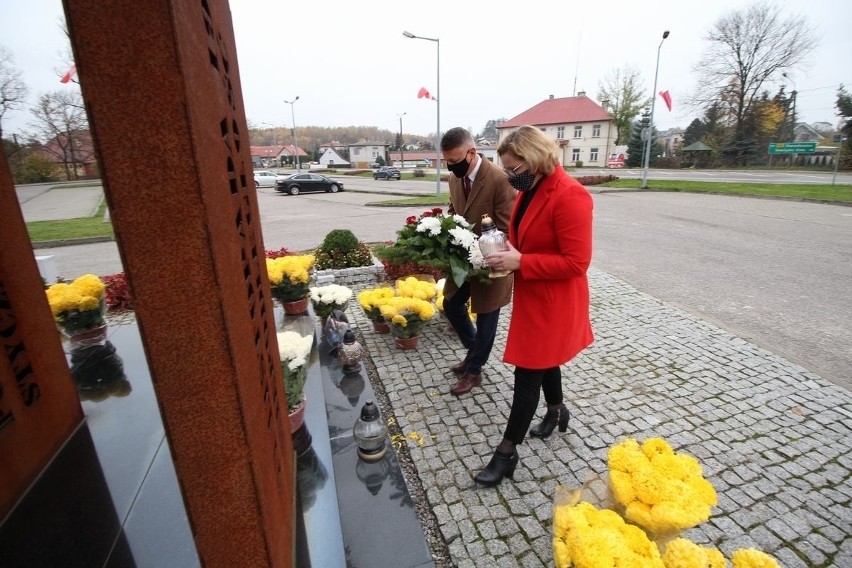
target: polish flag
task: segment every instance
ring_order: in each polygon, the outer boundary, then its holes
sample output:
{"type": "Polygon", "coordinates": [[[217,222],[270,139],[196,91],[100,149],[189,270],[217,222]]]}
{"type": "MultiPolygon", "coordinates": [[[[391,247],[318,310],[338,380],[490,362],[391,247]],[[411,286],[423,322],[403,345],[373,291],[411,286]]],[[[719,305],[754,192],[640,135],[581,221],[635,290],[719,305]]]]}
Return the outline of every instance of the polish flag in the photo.
{"type": "Polygon", "coordinates": [[[669,111],[671,111],[672,107],[672,102],[670,94],[668,90],[664,91],[661,91],[659,94],[663,99],[669,111]]]}
{"type": "Polygon", "coordinates": [[[76,74],[76,63],[61,77],[60,81],[62,84],[66,84],[70,82],[76,74]]]}
{"type": "Polygon", "coordinates": [[[437,100],[433,95],[432,97],[430,93],[429,92],[425,87],[421,87],[419,91],[418,92],[418,99],[423,98],[425,98],[433,100],[437,100]]]}

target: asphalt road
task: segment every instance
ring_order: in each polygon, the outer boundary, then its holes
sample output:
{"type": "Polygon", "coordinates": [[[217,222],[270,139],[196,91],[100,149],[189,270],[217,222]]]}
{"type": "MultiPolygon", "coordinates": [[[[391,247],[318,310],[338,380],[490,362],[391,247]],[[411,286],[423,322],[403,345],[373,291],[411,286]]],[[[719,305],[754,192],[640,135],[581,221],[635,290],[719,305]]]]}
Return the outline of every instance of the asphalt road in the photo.
{"type": "MultiPolygon", "coordinates": [[[[669,181],[680,180],[714,182],[759,183],[790,184],[831,184],[835,176],[830,172],[777,170],[704,170],[680,169],[649,169],[648,179],[669,181]]],[[[626,179],[638,179],[642,177],[642,169],[629,169],[584,170],[576,175],[606,175],[611,174],[626,179]]],[[[835,184],[852,184],[852,174],[840,172],[836,175],[835,184]]]]}
{"type": "MultiPolygon", "coordinates": [[[[852,207],[787,201],[694,194],[626,192],[595,194],[595,243],[593,265],[662,300],[674,304],[792,360],[846,388],[852,390],[852,294],[852,207]]],[[[420,214],[426,207],[389,208],[367,205],[392,196],[356,192],[359,187],[405,195],[434,194],[434,182],[355,180],[340,176],[353,191],[288,196],[266,188],[259,192],[263,238],[267,249],[286,247],[297,251],[315,248],[332,228],[348,228],[366,243],[392,240],[407,216],[420,214]]],[[[54,255],[58,273],[66,278],[89,272],[104,275],[123,270],[115,242],[37,250],[38,255],[54,255]]]]}
{"type": "Polygon", "coordinates": [[[788,201],[693,194],[632,192],[596,194],[594,265],[658,299],[672,303],[797,363],[848,389],[852,389],[852,255],[852,207],[788,201]]]}

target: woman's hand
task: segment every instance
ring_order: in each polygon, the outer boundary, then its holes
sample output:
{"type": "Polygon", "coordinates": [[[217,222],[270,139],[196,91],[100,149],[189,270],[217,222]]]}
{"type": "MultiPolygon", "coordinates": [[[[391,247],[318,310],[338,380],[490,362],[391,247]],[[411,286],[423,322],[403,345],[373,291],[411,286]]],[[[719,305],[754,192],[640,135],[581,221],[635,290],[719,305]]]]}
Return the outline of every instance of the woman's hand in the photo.
{"type": "Polygon", "coordinates": [[[485,260],[487,264],[492,270],[499,271],[507,270],[510,271],[517,271],[520,267],[521,254],[511,243],[507,243],[509,247],[508,251],[491,254],[486,256],[485,260]]]}

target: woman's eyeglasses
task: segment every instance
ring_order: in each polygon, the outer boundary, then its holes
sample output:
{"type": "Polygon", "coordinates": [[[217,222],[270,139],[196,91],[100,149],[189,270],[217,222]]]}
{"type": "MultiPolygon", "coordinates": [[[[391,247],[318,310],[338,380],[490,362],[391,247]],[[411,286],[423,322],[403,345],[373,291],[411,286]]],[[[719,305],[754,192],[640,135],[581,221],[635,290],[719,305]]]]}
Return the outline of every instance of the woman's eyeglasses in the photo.
{"type": "Polygon", "coordinates": [[[504,170],[509,178],[512,178],[519,174],[515,171],[522,166],[524,162],[522,162],[519,164],[512,169],[508,169],[504,168],[504,170]]]}

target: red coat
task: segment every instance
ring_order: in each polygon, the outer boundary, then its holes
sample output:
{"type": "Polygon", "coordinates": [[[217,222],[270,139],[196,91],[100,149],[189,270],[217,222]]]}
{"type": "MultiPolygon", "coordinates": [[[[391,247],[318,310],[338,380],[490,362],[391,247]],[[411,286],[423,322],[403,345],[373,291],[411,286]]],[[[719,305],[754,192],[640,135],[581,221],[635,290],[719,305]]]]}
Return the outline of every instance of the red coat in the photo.
{"type": "Polygon", "coordinates": [[[510,224],[509,240],[521,253],[521,266],[515,273],[512,313],[504,358],[506,363],[529,369],[544,369],[560,365],[570,360],[593,341],[589,312],[589,292],[587,274],[592,252],[592,198],[586,189],[557,166],[553,173],[542,180],[516,232],[515,221],[523,195],[517,197],[510,224]]]}

